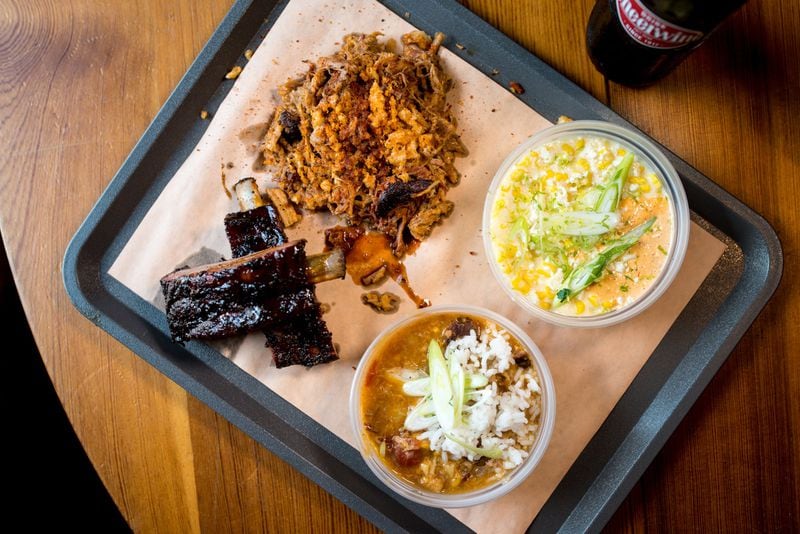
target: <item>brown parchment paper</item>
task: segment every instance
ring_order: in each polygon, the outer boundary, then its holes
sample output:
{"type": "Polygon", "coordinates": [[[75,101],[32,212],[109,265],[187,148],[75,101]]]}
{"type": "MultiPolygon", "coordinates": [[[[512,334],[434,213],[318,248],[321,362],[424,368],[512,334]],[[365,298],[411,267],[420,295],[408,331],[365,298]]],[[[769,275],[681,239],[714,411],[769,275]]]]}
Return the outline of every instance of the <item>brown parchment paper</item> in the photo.
{"type": "MultiPolygon", "coordinates": [[[[577,330],[554,327],[532,319],[503,293],[487,266],[480,229],[484,196],[495,171],[508,153],[528,136],[550,124],[516,97],[444,48],[441,59],[456,83],[451,98],[469,155],[456,163],[463,175],[461,184],[449,193],[457,208],[406,263],[412,286],[435,304],[466,304],[486,307],[510,318],[527,331],[546,355],[557,389],[557,414],[555,430],[548,452],[528,480],[504,498],[481,506],[449,512],[478,532],[524,531],[591,438],[722,253],[725,245],[693,223],[685,264],[669,291],[645,313],[619,326],[595,330],[577,330]]],[[[222,164],[230,184],[242,176],[255,175],[262,184],[271,178],[253,169],[258,138],[277,100],[275,87],[306,69],[302,61],[335,52],[346,33],[379,31],[396,41],[413,26],[374,1],[325,2],[321,0],[296,0],[288,4],[214,116],[204,137],[160,195],[110,270],[110,274],[145,299],[158,302],[159,278],[204,250],[205,256],[231,256],[223,229],[223,216],[239,207],[224,194],[219,181],[222,164]]],[[[248,336],[239,344],[219,345],[220,350],[240,367],[344,440],[353,443],[348,411],[349,386],[361,353],[382,329],[416,311],[406,299],[396,315],[377,315],[359,302],[362,290],[348,279],[319,285],[318,299],[333,306],[325,318],[340,349],[341,361],[307,370],[299,367],[276,370],[259,333],[248,336]]],[[[311,252],[322,249],[322,230],[337,222],[329,215],[313,214],[288,232],[290,238],[308,238],[311,252]]],[[[403,294],[391,281],[381,289],[403,294]]]]}

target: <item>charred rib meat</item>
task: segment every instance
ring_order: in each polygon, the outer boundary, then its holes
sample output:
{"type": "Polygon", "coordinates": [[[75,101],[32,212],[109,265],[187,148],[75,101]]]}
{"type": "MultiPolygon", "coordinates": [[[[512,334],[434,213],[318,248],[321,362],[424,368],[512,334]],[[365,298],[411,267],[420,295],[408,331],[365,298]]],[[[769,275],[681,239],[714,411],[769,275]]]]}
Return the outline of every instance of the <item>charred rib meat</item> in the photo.
{"type": "Polygon", "coordinates": [[[211,339],[231,336],[266,327],[299,314],[316,303],[309,285],[305,252],[305,241],[296,241],[239,258],[215,264],[175,271],[161,278],[161,286],[165,298],[167,316],[173,339],[180,341],[191,339],[211,339]]]}
{"type": "Polygon", "coordinates": [[[264,331],[267,342],[267,346],[272,348],[276,367],[281,368],[292,365],[303,365],[307,367],[330,362],[338,359],[332,340],[332,336],[323,319],[317,303],[315,308],[306,312],[296,319],[281,324],[275,327],[264,331]]]}
{"type": "Polygon", "coordinates": [[[265,205],[253,209],[227,214],[224,221],[227,237],[234,257],[240,257],[258,251],[274,247],[286,242],[286,237],[276,210],[271,206],[265,205]]]}
{"type": "MultiPolygon", "coordinates": [[[[300,291],[310,294],[313,305],[307,307],[295,315],[286,317],[284,321],[272,325],[264,331],[267,346],[273,350],[273,358],[278,368],[299,364],[309,367],[338,359],[332,340],[332,336],[323,319],[320,307],[315,297],[313,286],[309,284],[300,291]]],[[[284,243],[287,239],[280,219],[272,206],[264,205],[253,180],[249,179],[238,182],[234,188],[240,201],[240,206],[244,211],[228,214],[225,219],[226,232],[234,256],[253,253],[266,248],[284,243]]],[[[341,251],[335,251],[340,256],[344,257],[341,251]]]]}

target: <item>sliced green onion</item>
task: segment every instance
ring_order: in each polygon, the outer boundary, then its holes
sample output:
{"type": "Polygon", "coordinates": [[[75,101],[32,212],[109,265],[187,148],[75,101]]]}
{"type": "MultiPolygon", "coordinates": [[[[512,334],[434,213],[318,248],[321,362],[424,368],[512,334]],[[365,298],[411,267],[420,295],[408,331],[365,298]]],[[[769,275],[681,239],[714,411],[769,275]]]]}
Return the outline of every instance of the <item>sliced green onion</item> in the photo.
{"type": "Polygon", "coordinates": [[[628,175],[634,158],[633,153],[629,152],[622,160],[618,167],[615,170],[610,181],[604,187],[595,205],[595,211],[600,212],[616,212],[622,192],[624,183],[628,175]]]}
{"type": "Polygon", "coordinates": [[[601,194],[603,191],[603,187],[592,187],[583,192],[576,201],[578,205],[582,206],[590,210],[594,210],[594,209],[597,204],[601,194]]]}
{"type": "Polygon", "coordinates": [[[425,372],[419,369],[393,368],[386,371],[387,378],[403,383],[416,380],[427,376],[425,372]]]}
{"type": "Polygon", "coordinates": [[[620,218],[616,213],[610,212],[574,211],[573,212],[555,213],[545,214],[543,217],[544,226],[550,231],[563,235],[580,236],[602,235],[610,231],[618,225],[620,218]]]}
{"type": "Polygon", "coordinates": [[[428,347],[428,360],[431,385],[431,389],[434,411],[439,422],[443,430],[448,431],[452,429],[454,425],[454,394],[453,387],[447,365],[440,346],[435,340],[431,340],[428,347]]]}
{"type": "Polygon", "coordinates": [[[656,221],[656,217],[652,217],[646,221],[628,232],[618,239],[612,242],[593,258],[574,269],[564,281],[561,288],[557,291],[553,303],[553,307],[559,306],[602,277],[606,266],[624,253],[639,241],[644,234],[651,228],[656,221]]]}
{"type": "MultiPolygon", "coordinates": [[[[466,402],[473,399],[474,389],[486,386],[489,380],[484,376],[476,374],[467,374],[455,356],[445,357],[438,342],[431,340],[428,346],[428,357],[429,375],[405,382],[402,387],[404,394],[424,398],[408,413],[403,426],[410,431],[419,431],[428,428],[437,421],[442,428],[446,432],[461,424],[466,402]]],[[[406,373],[399,373],[404,376],[411,376],[406,373]]]]}
{"type": "Polygon", "coordinates": [[[451,354],[449,360],[449,365],[450,377],[453,390],[453,406],[454,426],[459,426],[461,423],[461,418],[464,401],[466,385],[466,380],[464,371],[458,360],[458,358],[451,354]]]}
{"type": "Polygon", "coordinates": [[[428,377],[418,378],[418,379],[405,382],[402,387],[403,392],[405,395],[418,397],[427,396],[430,392],[430,378],[428,377]]]}
{"type": "MultiPolygon", "coordinates": [[[[403,393],[409,396],[422,397],[430,394],[430,378],[427,376],[406,382],[402,386],[403,393]]],[[[488,379],[485,375],[465,373],[465,385],[464,387],[466,392],[485,387],[488,383],[488,379]]]]}
{"type": "Polygon", "coordinates": [[[445,431],[444,434],[450,440],[476,455],[483,456],[494,459],[502,458],[502,450],[498,448],[482,448],[473,446],[461,440],[450,433],[445,431]]]}
{"type": "Polygon", "coordinates": [[[408,413],[403,425],[407,430],[414,431],[420,431],[429,427],[436,419],[434,412],[432,401],[430,396],[426,396],[408,413]]]}
{"type": "MultiPolygon", "coordinates": [[[[477,401],[482,397],[481,392],[474,390],[468,390],[465,396],[465,401],[477,401]]],[[[473,405],[467,405],[464,407],[464,411],[467,412],[471,411],[473,405]]]]}
{"type": "Polygon", "coordinates": [[[465,387],[471,389],[476,389],[484,387],[488,384],[488,379],[485,375],[473,374],[469,374],[466,378],[466,382],[465,387]]]}

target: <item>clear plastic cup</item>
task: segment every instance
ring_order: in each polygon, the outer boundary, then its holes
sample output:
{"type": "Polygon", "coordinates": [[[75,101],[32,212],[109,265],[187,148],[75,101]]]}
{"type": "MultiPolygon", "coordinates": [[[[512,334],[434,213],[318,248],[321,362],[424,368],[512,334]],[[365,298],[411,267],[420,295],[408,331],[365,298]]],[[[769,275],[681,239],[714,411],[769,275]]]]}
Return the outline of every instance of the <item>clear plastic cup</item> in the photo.
{"type": "Polygon", "coordinates": [[[550,371],[540,350],[525,332],[509,320],[489,310],[467,306],[436,306],[421,311],[392,325],[381,333],[366,350],[357,367],[350,394],[350,416],[357,447],[371,471],[388,487],[405,498],[424,505],[442,508],[454,508],[478,505],[506,494],[525,480],[532,472],[543,456],[552,436],[555,419],[555,389],[550,371]],[[470,492],[446,494],[428,491],[400,478],[389,469],[379,457],[379,453],[364,435],[361,399],[363,382],[376,350],[386,338],[398,329],[432,315],[456,313],[482,318],[494,323],[509,332],[530,354],[540,379],[542,405],[539,433],[527,457],[522,464],[511,470],[500,480],[484,488],[470,492]]]}
{"type": "Polygon", "coordinates": [[[666,290],[675,278],[683,262],[688,244],[690,223],[688,202],[678,174],[661,150],[641,134],[611,123],[599,121],[579,120],[549,127],[532,136],[515,149],[502,163],[489,188],[484,206],[482,233],[486,252],[492,272],[500,284],[513,301],[533,315],[555,325],[573,327],[603,327],[619,323],[641,313],[656,301],[666,290]],[[508,276],[501,271],[491,241],[491,212],[497,190],[509,169],[532,149],[555,140],[576,135],[600,137],[614,141],[625,147],[654,171],[660,180],[669,199],[673,225],[669,252],[660,273],[646,291],[630,304],[607,313],[587,316],[571,316],[559,314],[539,307],[512,288],[508,276]]]}

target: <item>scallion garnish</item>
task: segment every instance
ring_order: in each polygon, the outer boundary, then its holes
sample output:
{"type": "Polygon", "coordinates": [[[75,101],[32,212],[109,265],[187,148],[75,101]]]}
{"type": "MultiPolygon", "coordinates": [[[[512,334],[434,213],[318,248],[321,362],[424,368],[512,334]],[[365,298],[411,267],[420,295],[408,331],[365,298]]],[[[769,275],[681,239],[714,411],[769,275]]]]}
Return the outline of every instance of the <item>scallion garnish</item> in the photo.
{"type": "Polygon", "coordinates": [[[608,245],[592,259],[577,267],[570,273],[564,281],[562,286],[557,292],[552,305],[558,307],[596,281],[602,276],[607,265],[613,261],[637,243],[641,238],[655,223],[657,217],[652,217],[646,221],[628,232],[608,245]]]}

